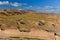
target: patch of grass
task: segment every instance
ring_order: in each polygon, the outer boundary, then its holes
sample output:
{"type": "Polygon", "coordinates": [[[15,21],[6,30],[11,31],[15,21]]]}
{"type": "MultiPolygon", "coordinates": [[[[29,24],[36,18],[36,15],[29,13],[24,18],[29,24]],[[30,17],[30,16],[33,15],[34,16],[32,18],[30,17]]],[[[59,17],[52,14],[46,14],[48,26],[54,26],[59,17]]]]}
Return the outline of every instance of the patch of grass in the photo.
{"type": "Polygon", "coordinates": [[[46,17],[45,13],[44,15],[42,14],[33,14],[35,13],[31,14],[27,13],[29,14],[21,15],[14,15],[10,16],[2,15],[4,16],[0,15],[0,17],[5,18],[22,18],[28,20],[32,20],[35,19],[33,20],[38,19],[45,19],[46,17]]]}
{"type": "Polygon", "coordinates": [[[7,40],[44,40],[42,39],[37,38],[33,38],[23,37],[9,37],[9,39],[7,40]]]}

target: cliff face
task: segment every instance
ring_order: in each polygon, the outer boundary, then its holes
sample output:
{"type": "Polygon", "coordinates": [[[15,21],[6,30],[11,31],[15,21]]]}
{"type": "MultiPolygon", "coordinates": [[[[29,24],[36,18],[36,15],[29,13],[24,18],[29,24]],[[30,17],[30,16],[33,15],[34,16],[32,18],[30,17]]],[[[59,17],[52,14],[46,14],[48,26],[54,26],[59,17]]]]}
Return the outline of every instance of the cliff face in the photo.
{"type": "Polygon", "coordinates": [[[11,36],[15,35],[14,36],[16,35],[26,37],[39,38],[47,40],[56,40],[54,39],[59,40],[60,40],[59,37],[60,39],[60,14],[52,14],[42,13],[34,12],[30,12],[22,10],[0,10],[0,35],[4,37],[8,36],[6,37],[11,36]]]}

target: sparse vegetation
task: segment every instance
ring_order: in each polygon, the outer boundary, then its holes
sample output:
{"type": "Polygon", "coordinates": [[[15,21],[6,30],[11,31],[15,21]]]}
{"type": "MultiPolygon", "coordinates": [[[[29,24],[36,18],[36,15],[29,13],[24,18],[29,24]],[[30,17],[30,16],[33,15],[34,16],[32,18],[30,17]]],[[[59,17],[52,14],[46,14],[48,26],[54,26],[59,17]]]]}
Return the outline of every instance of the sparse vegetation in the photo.
{"type": "Polygon", "coordinates": [[[6,39],[11,40],[44,40],[39,38],[34,38],[22,37],[10,37],[6,39]]]}
{"type": "MultiPolygon", "coordinates": [[[[60,25],[60,23],[58,21],[56,22],[56,19],[60,20],[60,15],[57,14],[55,15],[55,14],[44,14],[44,13],[37,13],[37,12],[28,12],[23,10],[3,10],[3,11],[0,11],[0,24],[6,24],[6,25],[0,26],[0,28],[1,30],[6,30],[6,29],[16,29],[17,30],[18,29],[20,32],[31,32],[31,29],[34,29],[34,30],[40,29],[47,32],[51,32],[51,29],[52,31],[55,31],[54,28],[56,25],[54,25],[54,24],[57,24],[60,25]],[[41,20],[43,20],[42,22],[41,20]],[[20,21],[23,20],[23,21],[20,21]],[[51,24],[54,23],[54,24],[51,24]],[[54,27],[53,27],[54,26],[54,27]]],[[[22,37],[9,37],[9,40],[42,40],[37,38],[26,38],[26,37],[23,37],[23,38],[22,37]]],[[[56,32],[57,30],[60,30],[59,28],[56,29],[56,32]]],[[[59,26],[58,27],[59,27],[59,26]]],[[[39,30],[40,31],[40,30],[39,30]]],[[[56,34],[55,34],[56,35],[56,34]]]]}
{"type": "Polygon", "coordinates": [[[22,37],[11,37],[7,38],[0,38],[0,40],[44,40],[39,38],[34,38],[22,37]]]}

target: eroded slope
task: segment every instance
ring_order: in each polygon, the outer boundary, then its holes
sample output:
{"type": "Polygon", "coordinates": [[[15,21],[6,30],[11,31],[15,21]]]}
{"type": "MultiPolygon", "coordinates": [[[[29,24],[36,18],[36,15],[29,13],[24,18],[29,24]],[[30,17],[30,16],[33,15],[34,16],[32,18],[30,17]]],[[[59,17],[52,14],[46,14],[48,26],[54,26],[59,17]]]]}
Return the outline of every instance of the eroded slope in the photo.
{"type": "Polygon", "coordinates": [[[12,34],[13,35],[17,35],[21,36],[22,34],[22,36],[31,37],[37,37],[42,39],[51,40],[55,40],[55,35],[57,37],[58,36],[59,38],[60,34],[60,20],[59,22],[60,18],[60,15],[58,14],[48,14],[35,12],[30,12],[22,10],[0,10],[0,26],[1,34],[2,36],[6,35],[4,36],[8,35],[6,36],[10,35],[9,36],[12,34]],[[34,32],[35,32],[35,33],[34,34],[34,32]],[[2,35],[3,34],[5,35],[2,35]]]}

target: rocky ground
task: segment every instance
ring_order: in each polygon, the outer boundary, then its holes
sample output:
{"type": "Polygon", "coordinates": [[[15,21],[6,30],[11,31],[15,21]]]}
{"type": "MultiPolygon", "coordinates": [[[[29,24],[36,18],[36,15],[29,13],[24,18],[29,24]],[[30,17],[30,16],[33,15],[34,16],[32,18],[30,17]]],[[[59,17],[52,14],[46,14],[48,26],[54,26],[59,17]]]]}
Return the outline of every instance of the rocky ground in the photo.
{"type": "Polygon", "coordinates": [[[30,11],[24,11],[24,10],[0,10],[0,40],[15,40],[14,38],[16,38],[17,37],[18,39],[16,39],[16,40],[35,40],[36,39],[36,40],[60,40],[60,14],[47,14],[48,13],[30,12],[30,11]],[[25,36],[27,39],[24,39],[25,36]],[[11,39],[12,36],[13,38],[11,39]],[[21,37],[21,38],[18,37],[21,37]],[[22,37],[23,37],[23,38],[22,37]],[[7,38],[7,39],[6,39],[7,38]],[[22,38],[22,39],[21,38],[22,38]],[[33,38],[33,39],[32,38],[33,38]]]}

